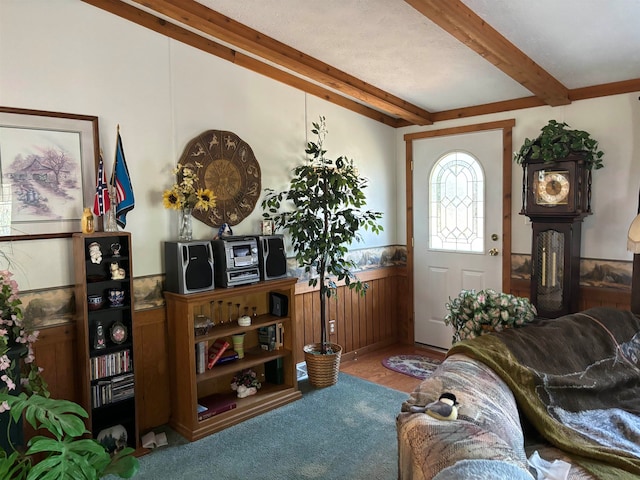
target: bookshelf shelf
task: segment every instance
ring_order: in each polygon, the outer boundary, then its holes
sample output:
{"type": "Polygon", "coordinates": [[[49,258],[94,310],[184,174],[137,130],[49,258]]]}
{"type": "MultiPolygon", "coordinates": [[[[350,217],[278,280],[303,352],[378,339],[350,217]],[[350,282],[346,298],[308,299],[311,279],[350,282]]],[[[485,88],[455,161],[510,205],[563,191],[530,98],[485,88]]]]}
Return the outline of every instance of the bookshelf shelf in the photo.
{"type": "Polygon", "coordinates": [[[298,388],[293,350],[295,342],[295,308],[294,293],[296,278],[284,278],[231,288],[219,288],[205,292],[183,295],[165,291],[170,342],[169,361],[171,368],[171,389],[172,409],[169,425],[191,442],[260,414],[299,399],[302,395],[298,388]],[[226,339],[232,346],[231,335],[245,334],[244,358],[213,366],[202,373],[197,373],[197,344],[206,341],[206,350],[218,339],[226,339]],[[230,386],[234,375],[247,368],[254,369],[262,386],[256,394],[243,398],[236,398],[230,386]],[[198,421],[198,401],[212,395],[228,397],[235,407],[198,421]],[[260,328],[282,323],[284,333],[281,347],[274,350],[263,349],[260,344],[259,332],[260,328]],[[236,304],[241,305],[240,316],[247,306],[250,312],[256,311],[250,326],[240,326],[237,322],[237,313],[233,314],[233,323],[220,324],[219,301],[223,303],[224,316],[227,316],[227,302],[234,304],[233,312],[238,312],[236,304]],[[289,299],[287,316],[276,316],[269,313],[269,293],[285,295],[289,299]],[[204,335],[195,335],[194,320],[198,315],[205,315],[217,323],[204,335]]]}

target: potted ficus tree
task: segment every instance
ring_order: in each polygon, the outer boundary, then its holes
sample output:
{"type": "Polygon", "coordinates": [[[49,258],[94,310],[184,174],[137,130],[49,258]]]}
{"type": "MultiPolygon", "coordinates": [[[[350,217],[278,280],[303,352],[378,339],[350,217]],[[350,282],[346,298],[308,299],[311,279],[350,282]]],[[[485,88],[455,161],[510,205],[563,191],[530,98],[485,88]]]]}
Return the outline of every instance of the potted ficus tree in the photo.
{"type": "Polygon", "coordinates": [[[308,156],[305,163],[295,167],[288,189],[280,192],[268,189],[262,204],[264,218],[273,221],[275,228],[286,230],[289,234],[297,262],[309,276],[309,286],[319,286],[318,293],[320,300],[320,342],[304,346],[310,383],[317,387],[332,385],[337,381],[342,346],[327,341],[327,300],[337,294],[338,281],[364,295],[369,285],[360,281],[353,272],[356,267],[355,263],[346,256],[349,246],[355,241],[361,241],[360,229],[370,230],[377,234],[384,229],[377,221],[383,213],[362,209],[367,205],[364,190],[368,184],[367,178],[361,177],[352,160],[340,155],[335,161],[326,157],[323,145],[327,132],[325,118],[321,116],[318,123],[314,123],[311,131],[318,139],[307,143],[305,151],[308,156]]]}

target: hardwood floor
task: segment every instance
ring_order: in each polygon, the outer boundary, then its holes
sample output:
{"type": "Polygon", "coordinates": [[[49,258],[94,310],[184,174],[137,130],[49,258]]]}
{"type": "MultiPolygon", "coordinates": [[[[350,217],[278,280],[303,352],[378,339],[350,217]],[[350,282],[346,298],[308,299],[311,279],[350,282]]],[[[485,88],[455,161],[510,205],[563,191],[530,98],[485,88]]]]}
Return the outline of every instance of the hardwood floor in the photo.
{"type": "Polygon", "coordinates": [[[373,352],[360,355],[355,359],[351,360],[341,360],[340,371],[391,388],[410,393],[421,380],[390,370],[382,365],[382,360],[387,357],[394,355],[421,355],[440,360],[444,359],[444,353],[439,351],[409,345],[395,344],[373,352]]]}

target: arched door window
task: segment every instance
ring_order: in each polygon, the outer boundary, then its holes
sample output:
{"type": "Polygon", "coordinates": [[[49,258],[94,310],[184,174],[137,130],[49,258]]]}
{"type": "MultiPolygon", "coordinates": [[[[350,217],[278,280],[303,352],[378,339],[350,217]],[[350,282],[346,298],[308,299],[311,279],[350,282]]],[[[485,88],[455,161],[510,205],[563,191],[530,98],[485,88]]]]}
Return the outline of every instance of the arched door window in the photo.
{"type": "Polygon", "coordinates": [[[484,252],[485,199],[484,186],[484,173],[480,164],[474,156],[462,151],[456,151],[445,154],[437,161],[431,172],[429,182],[429,249],[461,252],[480,253],[484,252]]]}

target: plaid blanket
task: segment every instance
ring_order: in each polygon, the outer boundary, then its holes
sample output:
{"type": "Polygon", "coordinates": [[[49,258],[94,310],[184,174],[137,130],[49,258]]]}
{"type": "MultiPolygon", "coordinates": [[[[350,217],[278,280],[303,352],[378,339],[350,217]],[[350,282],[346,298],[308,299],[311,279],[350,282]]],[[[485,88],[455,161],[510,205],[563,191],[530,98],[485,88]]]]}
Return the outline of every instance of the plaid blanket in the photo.
{"type": "Polygon", "coordinates": [[[640,318],[630,312],[606,308],[596,308],[552,320],[539,320],[525,327],[487,335],[457,343],[447,355],[460,353],[480,361],[488,366],[502,378],[514,394],[520,410],[547,441],[569,454],[573,460],[599,479],[637,479],[640,471],[640,318]]]}

